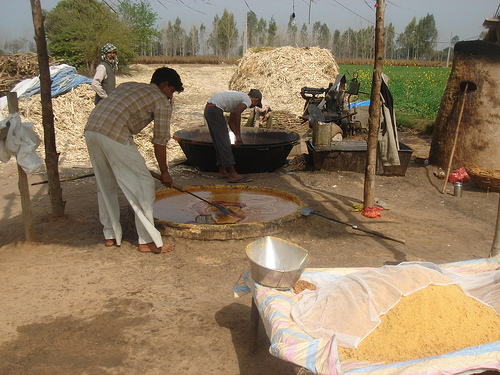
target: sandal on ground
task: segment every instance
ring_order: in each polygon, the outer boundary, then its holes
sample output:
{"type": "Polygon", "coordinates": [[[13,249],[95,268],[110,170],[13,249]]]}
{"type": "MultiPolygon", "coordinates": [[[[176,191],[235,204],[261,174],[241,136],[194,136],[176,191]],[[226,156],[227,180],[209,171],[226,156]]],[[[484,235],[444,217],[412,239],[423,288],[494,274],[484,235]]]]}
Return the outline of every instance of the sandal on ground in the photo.
{"type": "Polygon", "coordinates": [[[236,180],[234,180],[228,179],[227,182],[232,183],[242,183],[251,182],[252,180],[251,178],[244,176],[242,176],[236,180]]]}

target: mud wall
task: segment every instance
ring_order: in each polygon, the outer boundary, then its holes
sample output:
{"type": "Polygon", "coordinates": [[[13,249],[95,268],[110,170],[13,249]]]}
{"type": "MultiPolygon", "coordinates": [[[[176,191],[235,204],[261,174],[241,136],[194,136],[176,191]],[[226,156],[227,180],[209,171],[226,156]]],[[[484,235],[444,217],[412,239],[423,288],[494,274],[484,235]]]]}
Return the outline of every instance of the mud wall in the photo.
{"type": "Polygon", "coordinates": [[[455,45],[452,69],[438,112],[429,155],[429,162],[434,165],[446,168],[450,156],[458,123],[462,100],[462,95],[465,95],[465,103],[456,147],[452,165],[453,169],[472,164],[486,168],[500,170],[500,44],[483,41],[472,41],[468,42],[460,42],[455,45]],[[476,91],[465,91],[459,86],[466,81],[472,81],[477,87],[476,91]]]}

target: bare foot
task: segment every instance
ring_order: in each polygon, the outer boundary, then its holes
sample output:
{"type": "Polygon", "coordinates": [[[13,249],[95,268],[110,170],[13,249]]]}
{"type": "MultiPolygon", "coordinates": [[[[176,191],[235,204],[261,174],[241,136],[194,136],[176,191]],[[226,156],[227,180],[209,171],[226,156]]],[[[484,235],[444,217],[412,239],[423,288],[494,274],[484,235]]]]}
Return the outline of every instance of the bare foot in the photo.
{"type": "Polygon", "coordinates": [[[157,247],[153,242],[149,243],[143,244],[139,244],[138,250],[141,252],[151,252],[157,254],[169,252],[174,250],[175,246],[174,244],[164,244],[160,247],[157,247]]]}
{"type": "Polygon", "coordinates": [[[225,179],[229,177],[230,177],[230,175],[227,170],[226,168],[220,167],[219,168],[219,178],[225,178],[225,179]]]}
{"type": "Polygon", "coordinates": [[[160,249],[161,249],[161,252],[159,253],[165,253],[173,251],[175,248],[175,244],[168,244],[164,243],[160,249]]]}
{"type": "Polygon", "coordinates": [[[105,247],[111,247],[115,245],[116,245],[116,240],[114,239],[105,239],[105,247]]]}

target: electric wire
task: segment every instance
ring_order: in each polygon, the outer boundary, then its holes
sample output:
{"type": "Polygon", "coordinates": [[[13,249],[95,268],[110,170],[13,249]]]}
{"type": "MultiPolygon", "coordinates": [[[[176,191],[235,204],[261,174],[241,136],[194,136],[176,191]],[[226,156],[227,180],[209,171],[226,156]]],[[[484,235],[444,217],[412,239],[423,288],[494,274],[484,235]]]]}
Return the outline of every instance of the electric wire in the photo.
{"type": "Polygon", "coordinates": [[[360,18],[364,20],[373,25],[375,25],[376,24],[372,21],[360,15],[347,7],[339,2],[340,1],[334,0],[330,0],[332,1],[344,8],[350,12],[354,14],[360,18]]]}
{"type": "Polygon", "coordinates": [[[108,4],[106,0],[102,0],[104,4],[108,6],[116,15],[117,13],[117,12],[112,6],[108,4]]]}

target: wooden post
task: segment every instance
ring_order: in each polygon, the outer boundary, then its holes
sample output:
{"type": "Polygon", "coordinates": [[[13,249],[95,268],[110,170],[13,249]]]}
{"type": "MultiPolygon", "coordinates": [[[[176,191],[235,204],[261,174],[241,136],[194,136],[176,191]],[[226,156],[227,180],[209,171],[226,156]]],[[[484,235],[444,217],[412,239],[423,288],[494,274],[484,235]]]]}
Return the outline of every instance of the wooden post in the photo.
{"type": "Polygon", "coordinates": [[[492,246],[490,253],[490,257],[492,257],[497,258],[500,262],[500,193],[499,195],[499,203],[497,213],[496,227],[493,241],[492,246]]]}
{"type": "Polygon", "coordinates": [[[383,38],[384,32],[384,22],[385,0],[377,0],[376,8],[375,49],[375,58],[370,100],[368,124],[369,130],[367,149],[367,163],[365,172],[364,193],[364,207],[374,207],[375,176],[376,172],[377,152],[378,134],[380,121],[381,103],[380,95],[381,89],[383,60],[384,46],[384,42],[383,38]]]}
{"type": "Polygon", "coordinates": [[[42,121],[44,132],[45,155],[46,155],[45,161],[49,188],[49,194],[52,206],[52,213],[54,217],[64,217],[65,202],[62,198],[62,191],[59,178],[58,163],[59,155],[56,148],[53,111],[51,97],[51,84],[49,62],[44,27],[43,23],[44,19],[41,8],[40,0],[31,0],[32,14],[34,26],[40,77],[42,115],[42,121]]]}
{"type": "MultiPolygon", "coordinates": [[[[18,186],[20,193],[21,200],[22,212],[25,234],[26,241],[34,241],[33,218],[27,174],[26,173],[19,164],[17,164],[18,174],[18,186]]],[[[18,100],[16,92],[8,92],[7,95],[9,114],[18,113],[18,100]]]]}
{"type": "Polygon", "coordinates": [[[258,335],[259,326],[260,318],[259,312],[253,296],[252,297],[251,318],[250,317],[251,323],[251,327],[249,347],[249,351],[250,355],[254,355],[255,354],[257,349],[258,335]]]}

